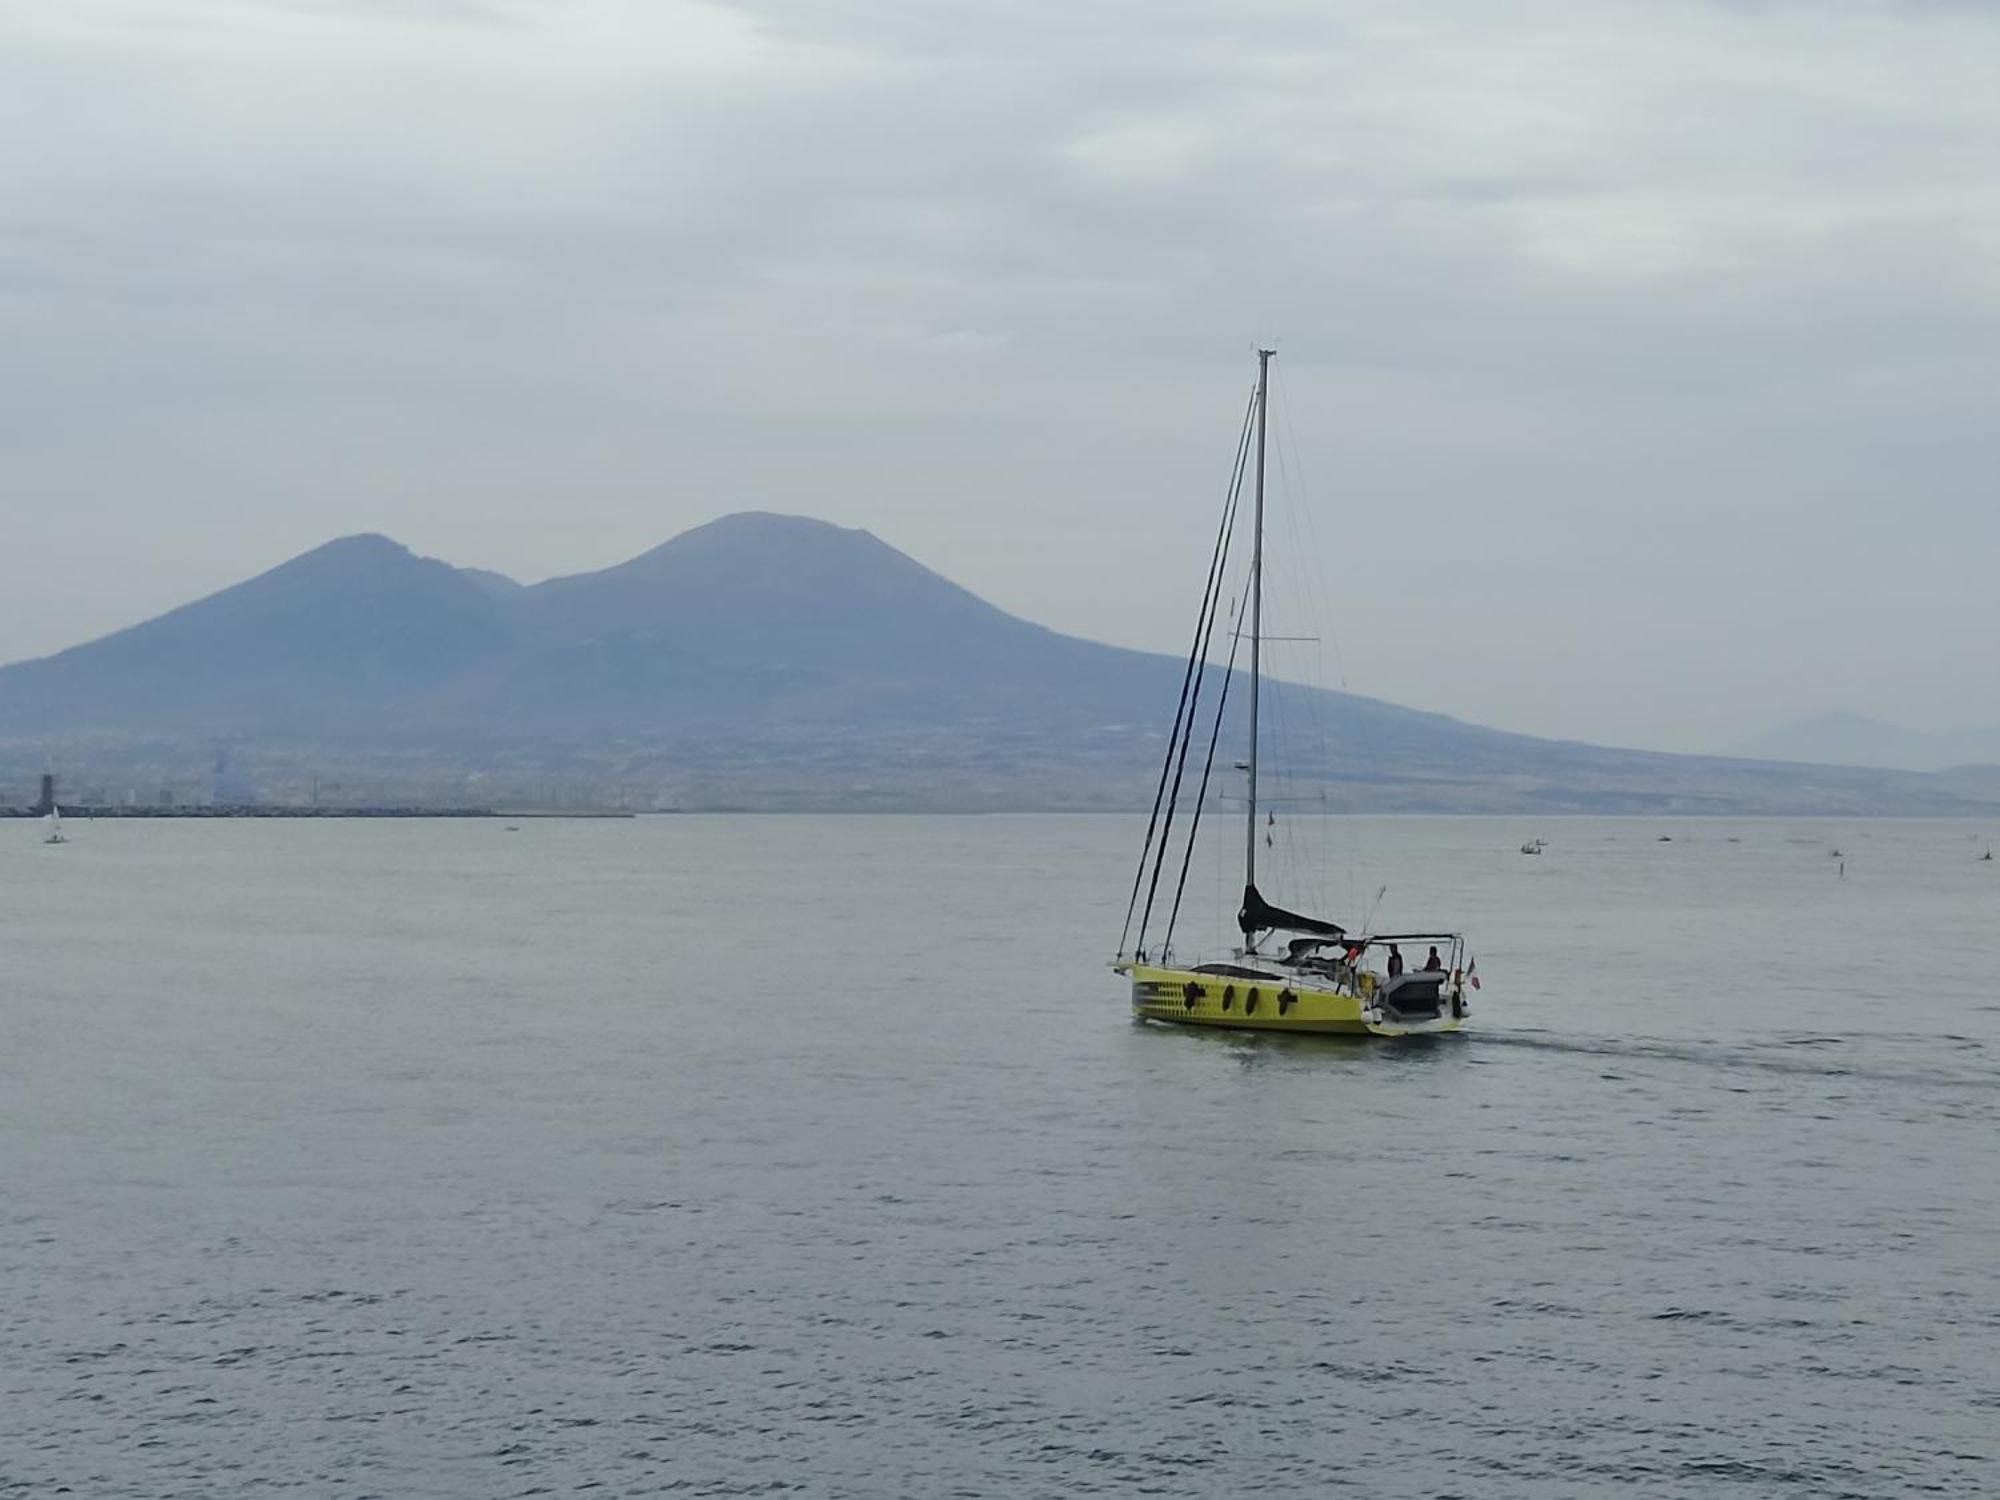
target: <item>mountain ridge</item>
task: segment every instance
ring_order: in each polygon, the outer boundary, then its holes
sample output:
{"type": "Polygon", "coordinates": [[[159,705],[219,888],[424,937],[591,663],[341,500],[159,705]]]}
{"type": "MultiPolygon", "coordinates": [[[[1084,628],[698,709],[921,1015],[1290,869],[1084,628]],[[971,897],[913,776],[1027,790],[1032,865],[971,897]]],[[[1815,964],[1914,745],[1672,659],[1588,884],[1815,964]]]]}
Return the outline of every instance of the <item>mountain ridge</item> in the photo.
{"type": "MultiPolygon", "coordinates": [[[[402,776],[456,791],[561,775],[589,784],[592,796],[661,805],[1067,807],[1140,805],[1151,797],[1184,662],[1064,635],[1006,612],[864,530],[769,512],[739,512],[696,527],[611,567],[528,583],[423,557],[378,532],[337,538],[227,589],[52,656],[0,668],[0,768],[55,756],[115,775],[170,778],[225,744],[270,797],[288,796],[326,767],[355,778],[402,776]]],[[[1368,698],[1266,681],[1268,710],[1303,725],[1303,795],[1355,810],[1955,811],[1983,807],[1982,794],[1902,773],[1690,757],[1537,739],[1368,698]]],[[[1240,730],[1240,691],[1224,734],[1240,730]]]]}
{"type": "Polygon", "coordinates": [[[1843,709],[1791,721],[1740,743],[1735,754],[1831,765],[1874,766],[1933,773],[1969,765],[2000,764],[2000,724],[1924,731],[1843,709]]]}

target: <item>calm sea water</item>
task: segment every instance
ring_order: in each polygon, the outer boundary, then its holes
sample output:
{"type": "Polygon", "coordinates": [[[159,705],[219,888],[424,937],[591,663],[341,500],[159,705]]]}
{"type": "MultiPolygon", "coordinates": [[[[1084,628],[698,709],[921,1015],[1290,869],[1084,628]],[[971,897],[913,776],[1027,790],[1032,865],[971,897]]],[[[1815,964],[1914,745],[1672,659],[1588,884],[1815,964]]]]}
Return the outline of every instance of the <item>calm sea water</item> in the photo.
{"type": "MultiPolygon", "coordinates": [[[[1117,934],[1138,829],[1129,818],[768,818],[612,822],[74,823],[68,848],[41,848],[33,824],[0,825],[0,1493],[159,1497],[771,1494],[826,1496],[1323,1495],[1994,1495],[2000,1484],[2000,864],[1975,860],[1993,830],[1957,823],[1388,820],[1326,825],[1333,885],[1382,898],[1382,923],[1454,918],[1472,931],[1484,986],[1471,1035],[1387,1044],[1240,1037],[1134,1025],[1104,959],[1117,934]]],[[[1204,867],[1190,887],[1203,935],[1230,902],[1227,876],[1204,867]]]]}

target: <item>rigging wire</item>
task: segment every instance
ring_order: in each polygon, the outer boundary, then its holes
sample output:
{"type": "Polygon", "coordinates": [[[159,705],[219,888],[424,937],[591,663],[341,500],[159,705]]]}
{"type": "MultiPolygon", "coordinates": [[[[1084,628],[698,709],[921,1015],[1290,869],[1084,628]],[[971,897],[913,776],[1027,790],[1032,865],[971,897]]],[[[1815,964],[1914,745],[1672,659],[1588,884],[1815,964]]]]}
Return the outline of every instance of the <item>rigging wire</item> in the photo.
{"type": "MultiPolygon", "coordinates": [[[[1184,719],[1189,713],[1190,685],[1199,679],[1197,663],[1206,661],[1206,630],[1212,630],[1213,611],[1222,583],[1228,547],[1250,443],[1256,398],[1254,387],[1246,407],[1228,490],[1202,602],[1181,687],[1180,699],[1168,744],[1118,946],[1118,953],[1124,954],[1148,858],[1152,851],[1170,771],[1176,760],[1176,749],[1183,739],[1184,719]]],[[[1144,925],[1142,920],[1138,945],[1143,947],[1144,925]]]]}
{"type": "MultiPolygon", "coordinates": [[[[1288,443],[1283,428],[1275,446],[1277,479],[1287,498],[1281,509],[1291,550],[1282,557],[1284,579],[1310,635],[1312,671],[1305,685],[1287,683],[1292,690],[1277,694],[1277,730],[1284,756],[1281,772],[1292,804],[1299,807],[1316,800],[1324,811],[1326,780],[1330,767],[1324,693],[1325,678],[1322,644],[1329,630],[1323,607],[1324,589],[1311,564],[1318,554],[1308,550],[1300,529],[1300,512],[1311,518],[1302,473],[1294,474],[1296,435],[1288,443]]],[[[1283,861],[1293,888],[1323,911],[1332,907],[1323,824],[1308,829],[1303,820],[1289,815],[1284,825],[1283,861]]]]}
{"type": "MultiPolygon", "coordinates": [[[[1199,789],[1193,804],[1183,857],[1162,945],[1162,954],[1169,950],[1181,907],[1202,813],[1206,804],[1208,787],[1231,686],[1234,680],[1236,655],[1241,639],[1241,629],[1233,629],[1231,648],[1216,709],[1199,789]]],[[[1240,624],[1241,610],[1237,610],[1237,623],[1240,624]]]]}
{"type": "MultiPolygon", "coordinates": [[[[1273,795],[1266,799],[1275,813],[1286,808],[1283,818],[1268,817],[1260,833],[1269,852],[1269,867],[1280,888],[1293,891],[1295,898],[1325,908],[1326,880],[1314,877],[1307,855],[1317,842],[1311,827],[1292,812],[1312,800],[1323,779],[1302,754],[1312,731],[1318,730],[1324,762],[1324,732],[1319,695],[1288,669],[1268,678],[1263,728],[1269,732],[1275,752],[1269,771],[1273,795]]],[[[1305,575],[1306,550],[1299,536],[1297,512],[1304,502],[1292,482],[1281,431],[1273,431],[1273,483],[1283,497],[1272,509],[1281,520],[1290,546],[1266,547],[1266,565],[1282,618],[1288,608],[1298,623],[1316,629],[1320,628],[1317,593],[1305,575]]],[[[1265,639],[1290,645],[1318,639],[1280,635],[1265,639]]]]}
{"type": "MultiPolygon", "coordinates": [[[[1335,611],[1327,610],[1323,622],[1315,610],[1315,626],[1325,647],[1332,650],[1339,688],[1348,699],[1339,706],[1350,731],[1345,738],[1358,749],[1363,769],[1372,777],[1381,767],[1380,747],[1369,712],[1353,702],[1339,634],[1334,627],[1335,611]]],[[[1360,840],[1352,795],[1339,798],[1337,803],[1346,835],[1344,842],[1349,909],[1360,906],[1357,852],[1360,840]]],[[[1281,384],[1278,391],[1282,423],[1302,490],[1307,486],[1304,449],[1298,440],[1287,387],[1281,384]]],[[[1295,508],[1302,512],[1305,529],[1314,557],[1322,557],[1313,506],[1301,504],[1295,508]]],[[[1329,753],[1327,765],[1330,780],[1333,760],[1329,753]]],[[[1320,666],[1320,681],[1325,681],[1322,659],[1320,666]]]]}
{"type": "Polygon", "coordinates": [[[1199,666],[1195,673],[1185,729],[1183,733],[1154,862],[1154,866],[1139,927],[1139,945],[1143,947],[1171,838],[1171,834],[1195,727],[1195,713],[1204,683],[1215,624],[1220,614],[1220,573],[1225,567],[1239,505],[1248,452],[1247,436],[1239,448],[1239,460],[1225,517],[1222,546],[1218,561],[1218,584],[1207,600],[1199,650],[1199,666]]]}

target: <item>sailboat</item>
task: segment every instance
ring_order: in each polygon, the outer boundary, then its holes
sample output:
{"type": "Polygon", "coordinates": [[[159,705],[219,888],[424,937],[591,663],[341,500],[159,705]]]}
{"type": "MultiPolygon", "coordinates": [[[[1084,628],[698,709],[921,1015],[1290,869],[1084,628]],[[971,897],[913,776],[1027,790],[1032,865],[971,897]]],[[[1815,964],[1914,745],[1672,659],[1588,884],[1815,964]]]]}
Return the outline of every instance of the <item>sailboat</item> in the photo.
{"type": "Polygon", "coordinates": [[[1238,443],[1234,476],[1215,544],[1202,606],[1113,971],[1129,979],[1132,1013],[1146,1021],[1264,1031],[1394,1036],[1459,1030],[1469,1012],[1466,989],[1480,986],[1462,936],[1451,932],[1356,932],[1339,922],[1286,909],[1267,900],[1258,885],[1260,728],[1263,630],[1265,474],[1271,350],[1259,349],[1256,386],[1238,443]],[[1242,898],[1235,920],[1241,941],[1211,960],[1176,954],[1173,938],[1235,670],[1236,643],[1248,639],[1247,759],[1235,764],[1248,774],[1242,898]],[[1247,633],[1237,620],[1210,725],[1196,725],[1210,671],[1210,647],[1225,590],[1225,573],[1247,456],[1256,456],[1247,633]],[[1182,843],[1179,873],[1168,904],[1160,896],[1192,745],[1205,730],[1208,742],[1182,843]],[[1424,967],[1405,967],[1402,946],[1430,948],[1424,967]],[[1163,924],[1153,938],[1155,913],[1164,909],[1163,924]]]}
{"type": "Polygon", "coordinates": [[[43,842],[49,845],[60,845],[68,842],[63,832],[60,807],[52,803],[45,819],[45,834],[43,842]]]}

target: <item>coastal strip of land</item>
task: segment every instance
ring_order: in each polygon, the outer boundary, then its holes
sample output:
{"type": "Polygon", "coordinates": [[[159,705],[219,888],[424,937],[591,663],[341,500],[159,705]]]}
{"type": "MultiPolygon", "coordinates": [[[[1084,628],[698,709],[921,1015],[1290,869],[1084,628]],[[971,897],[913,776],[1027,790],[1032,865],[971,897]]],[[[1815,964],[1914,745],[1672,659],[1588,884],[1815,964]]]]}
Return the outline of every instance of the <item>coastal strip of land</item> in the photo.
{"type": "MultiPolygon", "coordinates": [[[[253,804],[229,804],[130,806],[65,805],[60,806],[63,817],[77,822],[98,819],[197,819],[246,818],[277,819],[432,818],[589,819],[635,817],[631,811],[607,809],[518,809],[448,806],[300,806],[253,804]]],[[[0,818],[31,819],[47,816],[49,808],[0,807],[0,818]]]]}

